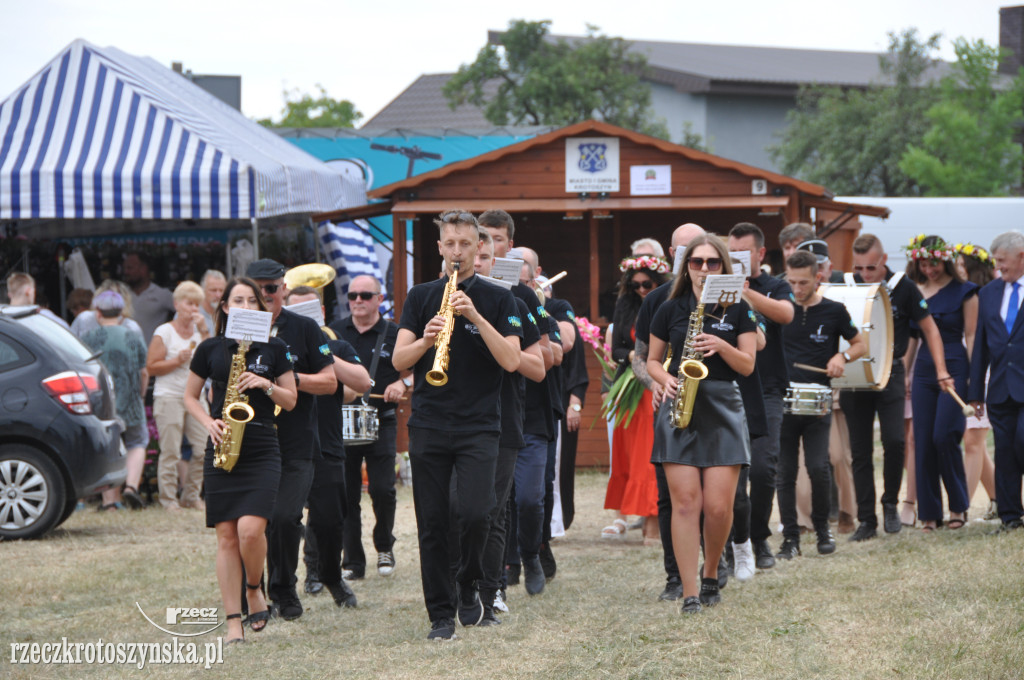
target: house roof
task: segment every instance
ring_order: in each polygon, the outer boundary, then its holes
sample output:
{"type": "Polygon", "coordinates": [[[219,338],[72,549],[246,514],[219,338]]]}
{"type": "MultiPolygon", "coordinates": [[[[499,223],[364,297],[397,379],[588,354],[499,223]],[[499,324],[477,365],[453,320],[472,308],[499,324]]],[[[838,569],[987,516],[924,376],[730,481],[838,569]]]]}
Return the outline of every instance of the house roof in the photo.
{"type": "MultiPolygon", "coordinates": [[[[463,104],[452,110],[442,92],[443,86],[455,75],[450,73],[444,74],[426,74],[421,76],[360,128],[366,131],[386,130],[394,128],[452,128],[463,129],[470,128],[485,129],[495,127],[485,118],[482,110],[471,104],[463,104]]],[[[497,90],[497,83],[484,88],[488,97],[492,96],[497,90]]]]}

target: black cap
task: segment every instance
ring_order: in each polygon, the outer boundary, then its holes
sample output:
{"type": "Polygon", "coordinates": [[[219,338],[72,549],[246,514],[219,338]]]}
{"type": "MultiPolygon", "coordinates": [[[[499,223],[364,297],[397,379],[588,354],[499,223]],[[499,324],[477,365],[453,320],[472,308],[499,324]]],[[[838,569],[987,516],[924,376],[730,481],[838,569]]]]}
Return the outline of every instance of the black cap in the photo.
{"type": "Polygon", "coordinates": [[[250,264],[246,271],[247,278],[262,280],[275,280],[283,277],[286,271],[285,267],[276,261],[271,259],[260,259],[250,264]]]}
{"type": "Polygon", "coordinates": [[[815,239],[802,242],[797,248],[799,250],[805,250],[815,255],[819,263],[829,260],[829,252],[828,245],[824,240],[815,239]]]}

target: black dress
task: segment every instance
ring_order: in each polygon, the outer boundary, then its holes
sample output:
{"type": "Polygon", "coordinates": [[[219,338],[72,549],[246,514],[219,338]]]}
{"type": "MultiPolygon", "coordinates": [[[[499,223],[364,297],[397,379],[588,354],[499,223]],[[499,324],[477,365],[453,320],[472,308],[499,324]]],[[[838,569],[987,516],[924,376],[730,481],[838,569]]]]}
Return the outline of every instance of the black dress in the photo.
{"type": "MultiPolygon", "coordinates": [[[[233,520],[248,515],[271,519],[281,474],[281,457],[274,420],[274,402],[261,390],[248,390],[245,394],[255,415],[245,428],[238,461],[230,472],[213,466],[214,448],[211,438],[207,440],[204,464],[204,478],[207,527],[213,527],[220,522],[233,520]]],[[[211,380],[213,388],[211,415],[215,418],[222,418],[224,397],[232,359],[238,342],[219,336],[204,340],[195,351],[190,368],[198,377],[211,380]]],[[[246,355],[247,371],[274,380],[292,369],[285,342],[272,337],[268,343],[252,343],[246,355]]]]}
{"type": "MultiPolygon", "coordinates": [[[[655,427],[663,446],[653,448],[651,463],[674,463],[700,467],[750,465],[750,453],[748,427],[742,399],[736,381],[738,374],[716,353],[703,360],[710,373],[699,384],[690,423],[686,429],[676,429],[671,425],[672,400],[663,402],[655,415],[655,427]]],[[[675,377],[683,350],[690,314],[695,304],[693,296],[689,295],[666,301],[657,311],[651,324],[650,333],[671,345],[673,358],[668,371],[675,377]]],[[[756,320],[748,305],[742,301],[724,310],[720,307],[705,306],[704,333],[721,337],[735,347],[739,334],[756,331],[756,320]]]]}

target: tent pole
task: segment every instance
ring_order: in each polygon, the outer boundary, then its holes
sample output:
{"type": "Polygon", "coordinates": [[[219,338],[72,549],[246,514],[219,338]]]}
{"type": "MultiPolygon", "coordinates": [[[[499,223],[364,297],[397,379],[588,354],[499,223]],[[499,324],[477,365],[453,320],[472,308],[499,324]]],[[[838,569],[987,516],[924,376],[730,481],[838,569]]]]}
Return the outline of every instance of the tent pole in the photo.
{"type": "Polygon", "coordinates": [[[311,216],[308,219],[308,223],[313,232],[315,249],[315,262],[321,262],[321,252],[318,228],[314,223],[311,216]]]}
{"type": "Polygon", "coordinates": [[[226,278],[230,281],[233,277],[231,257],[231,251],[232,247],[231,240],[231,233],[229,229],[227,234],[225,248],[225,266],[226,278]]]}
{"type": "Polygon", "coordinates": [[[252,237],[254,252],[254,259],[260,259],[259,250],[259,227],[257,218],[253,217],[251,218],[252,232],[252,237]]]}

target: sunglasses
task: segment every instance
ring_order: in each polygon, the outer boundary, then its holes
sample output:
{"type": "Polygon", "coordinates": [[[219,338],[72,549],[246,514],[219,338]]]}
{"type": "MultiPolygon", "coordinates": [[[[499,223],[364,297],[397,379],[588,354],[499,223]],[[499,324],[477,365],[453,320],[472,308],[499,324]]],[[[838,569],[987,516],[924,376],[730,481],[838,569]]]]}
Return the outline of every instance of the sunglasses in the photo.
{"type": "Polygon", "coordinates": [[[450,212],[443,213],[440,218],[442,223],[457,224],[461,223],[472,224],[477,224],[475,216],[471,213],[463,211],[448,211],[450,212]]]}
{"type": "Polygon", "coordinates": [[[281,288],[281,284],[264,284],[260,286],[261,290],[267,294],[272,295],[276,293],[281,288]]]}
{"type": "Polygon", "coordinates": [[[354,301],[358,298],[364,301],[369,301],[378,294],[366,291],[362,291],[360,292],[348,292],[347,297],[349,301],[354,301]]]}
{"type": "Polygon", "coordinates": [[[634,291],[638,290],[642,287],[643,289],[648,290],[652,289],[654,285],[653,281],[649,280],[645,280],[641,282],[639,281],[632,281],[628,284],[630,289],[634,291]]]}
{"type": "Polygon", "coordinates": [[[704,258],[694,257],[689,260],[689,268],[693,270],[701,270],[706,263],[708,271],[718,271],[722,266],[723,262],[722,258],[704,258]]]}
{"type": "Polygon", "coordinates": [[[869,272],[873,272],[882,267],[880,262],[875,264],[869,265],[854,265],[853,268],[854,271],[859,273],[865,271],[869,272]]]}

